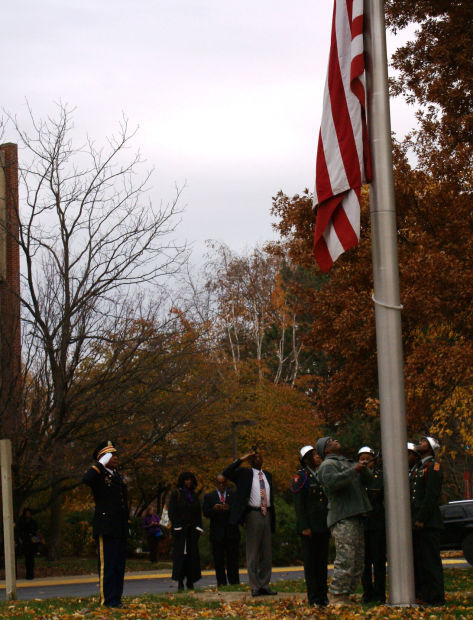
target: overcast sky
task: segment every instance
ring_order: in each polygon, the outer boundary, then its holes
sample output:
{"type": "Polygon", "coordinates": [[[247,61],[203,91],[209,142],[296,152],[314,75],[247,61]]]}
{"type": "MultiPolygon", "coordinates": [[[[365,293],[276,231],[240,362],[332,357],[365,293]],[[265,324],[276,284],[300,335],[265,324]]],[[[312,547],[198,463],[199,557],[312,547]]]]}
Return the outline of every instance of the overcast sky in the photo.
{"type": "MultiPolygon", "coordinates": [[[[333,0],[113,0],[18,0],[5,6],[2,15],[2,106],[13,113],[24,114],[26,98],[38,116],[51,113],[57,100],[76,107],[75,125],[99,139],[115,130],[123,112],[140,130],[135,144],[154,168],[152,201],[170,200],[176,184],[187,184],[181,201],[186,207],[178,237],[193,243],[198,258],[206,238],[221,240],[238,252],[274,237],[270,218],[271,197],[281,189],[290,196],[308,187],[313,190],[316,146],[329,45],[333,0]]],[[[400,101],[392,104],[392,129],[402,135],[413,125],[413,111],[400,101]]],[[[392,51],[398,43],[390,36],[387,47],[392,51]]]]}

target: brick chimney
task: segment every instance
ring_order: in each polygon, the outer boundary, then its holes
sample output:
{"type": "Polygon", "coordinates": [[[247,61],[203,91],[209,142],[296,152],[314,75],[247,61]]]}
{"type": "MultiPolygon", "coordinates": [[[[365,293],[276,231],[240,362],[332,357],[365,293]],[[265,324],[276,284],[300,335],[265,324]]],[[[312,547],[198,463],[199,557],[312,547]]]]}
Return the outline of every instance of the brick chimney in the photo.
{"type": "Polygon", "coordinates": [[[20,297],[20,258],[18,241],[19,235],[18,159],[17,144],[7,143],[0,146],[0,399],[0,438],[11,438],[15,430],[18,413],[18,398],[21,367],[20,297]]]}

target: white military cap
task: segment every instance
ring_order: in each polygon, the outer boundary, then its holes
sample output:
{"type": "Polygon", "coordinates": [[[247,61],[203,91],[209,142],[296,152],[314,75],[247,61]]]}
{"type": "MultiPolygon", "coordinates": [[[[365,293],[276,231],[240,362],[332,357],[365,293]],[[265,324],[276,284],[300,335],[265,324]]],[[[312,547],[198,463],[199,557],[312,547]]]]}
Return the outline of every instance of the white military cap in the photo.
{"type": "Polygon", "coordinates": [[[368,453],[374,456],[375,452],[371,447],[367,446],[363,446],[363,447],[359,449],[358,454],[359,455],[363,453],[368,453]]]}
{"type": "Polygon", "coordinates": [[[434,438],[429,436],[425,436],[422,438],[426,439],[434,452],[440,448],[440,443],[434,438]]]}
{"type": "Polygon", "coordinates": [[[307,453],[315,449],[314,448],[314,447],[310,445],[305,445],[307,446],[302,447],[300,451],[300,459],[302,460],[307,453]]]}

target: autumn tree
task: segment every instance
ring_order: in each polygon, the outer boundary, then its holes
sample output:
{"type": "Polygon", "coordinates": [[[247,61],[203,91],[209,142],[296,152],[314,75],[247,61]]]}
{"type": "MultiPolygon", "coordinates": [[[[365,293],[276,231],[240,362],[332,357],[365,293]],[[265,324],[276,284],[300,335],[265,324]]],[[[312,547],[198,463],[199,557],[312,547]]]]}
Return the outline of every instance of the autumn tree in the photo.
{"type": "Polygon", "coordinates": [[[211,244],[211,251],[200,278],[188,278],[186,291],[181,296],[186,318],[200,326],[201,350],[206,352],[205,374],[215,385],[215,400],[203,413],[178,429],[175,435],[176,446],[186,446],[185,454],[205,485],[212,484],[214,477],[232,458],[232,422],[251,419],[254,425],[238,427],[239,449],[247,449],[256,442],[265,452],[268,466],[279,470],[278,486],[286,490],[288,481],[297,464],[297,453],[301,442],[314,442],[319,428],[319,422],[306,391],[298,388],[304,381],[308,366],[299,335],[299,316],[294,315],[294,302],[285,291],[284,256],[257,248],[239,255],[223,244],[211,244]]]}
{"type": "Polygon", "coordinates": [[[471,161],[473,154],[473,77],[470,54],[473,42],[473,5],[467,0],[448,2],[441,0],[425,0],[413,3],[406,0],[391,0],[386,3],[387,23],[394,32],[414,24],[416,31],[412,38],[394,53],[392,63],[398,73],[392,84],[393,94],[404,96],[408,102],[416,105],[419,124],[413,133],[414,139],[412,143],[421,167],[431,172],[437,180],[456,177],[465,189],[471,190],[471,161]]]}
{"type": "Polygon", "coordinates": [[[75,144],[72,110],[60,104],[55,115],[39,121],[30,110],[30,127],[26,128],[10,115],[10,125],[16,133],[23,155],[20,165],[20,182],[22,189],[19,244],[23,262],[21,294],[25,364],[25,403],[20,436],[15,448],[17,464],[22,463],[22,454],[33,452],[35,443],[42,441],[44,447],[37,459],[24,464],[31,469],[36,466],[48,480],[52,538],[50,548],[52,555],[57,554],[62,493],[68,488],[68,472],[64,471],[70,453],[93,419],[95,433],[108,428],[109,420],[101,410],[101,390],[116,362],[113,354],[107,361],[103,356],[103,344],[109,342],[138,349],[143,342],[139,333],[129,336],[131,324],[158,319],[159,300],[154,304],[145,303],[142,296],[145,290],[152,291],[177,270],[185,257],[185,249],[170,240],[177,223],[179,192],[171,205],[150,205],[147,193],[150,171],[141,172],[142,162],[139,153],[130,155],[128,151],[135,134],[124,119],[116,135],[109,137],[104,147],[98,147],[90,137],[82,144],[75,144]],[[100,368],[102,373],[87,383],[82,380],[84,366],[100,368]]]}
{"type": "Polygon", "coordinates": [[[301,371],[301,348],[299,340],[299,325],[289,298],[284,293],[284,257],[257,247],[247,253],[237,254],[225,245],[213,242],[209,245],[211,252],[198,279],[187,278],[186,312],[207,326],[208,338],[221,344],[220,352],[231,359],[234,371],[238,376],[242,363],[254,363],[260,380],[265,376],[277,383],[281,381],[294,383],[301,371]]]}

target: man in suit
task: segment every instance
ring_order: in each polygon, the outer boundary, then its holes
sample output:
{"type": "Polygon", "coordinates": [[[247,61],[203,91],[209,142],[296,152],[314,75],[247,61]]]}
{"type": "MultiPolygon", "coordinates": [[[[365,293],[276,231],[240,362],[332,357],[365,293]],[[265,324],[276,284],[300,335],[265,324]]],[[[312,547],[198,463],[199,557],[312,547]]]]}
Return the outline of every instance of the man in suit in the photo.
{"type": "Polygon", "coordinates": [[[429,605],[443,605],[445,601],[444,588],[443,570],[440,554],[440,539],[443,522],[439,507],[442,484],[442,473],[440,463],[435,460],[435,451],[441,447],[433,437],[423,437],[415,449],[421,460],[413,470],[410,478],[413,533],[414,566],[416,594],[420,601],[429,605]]]}
{"type": "Polygon", "coordinates": [[[108,607],[122,607],[121,599],[124,581],[126,554],[126,543],[129,529],[128,518],[127,487],[117,470],[118,464],[117,450],[111,441],[105,441],[99,445],[93,453],[93,457],[96,463],[89,468],[83,477],[83,482],[92,488],[95,504],[95,511],[93,521],[93,535],[97,545],[98,555],[98,565],[101,605],[108,607]]]}
{"type": "Polygon", "coordinates": [[[317,478],[317,470],[323,459],[316,453],[313,446],[307,445],[300,450],[300,462],[302,467],[296,474],[291,483],[290,489],[294,496],[294,500],[297,520],[296,525],[297,531],[301,538],[301,546],[307,592],[309,605],[323,607],[327,606],[327,572],[329,541],[330,535],[327,525],[327,499],[317,478]]]}
{"type": "Polygon", "coordinates": [[[210,538],[218,587],[228,584],[239,584],[239,544],[240,538],[239,525],[229,524],[230,509],[235,497],[235,492],[227,487],[227,479],[220,473],[216,478],[216,490],[204,495],[203,510],[204,515],[210,519],[210,538]]]}
{"type": "Polygon", "coordinates": [[[260,453],[253,451],[238,459],[230,465],[222,472],[225,477],[236,484],[236,495],[230,511],[229,523],[236,525],[245,523],[246,529],[246,556],[249,581],[253,596],[276,595],[275,591],[271,590],[270,586],[272,562],[271,535],[275,528],[275,514],[273,498],[272,475],[267,471],[262,469],[263,458],[260,453]],[[242,462],[248,462],[251,468],[241,467],[242,462]]]}

